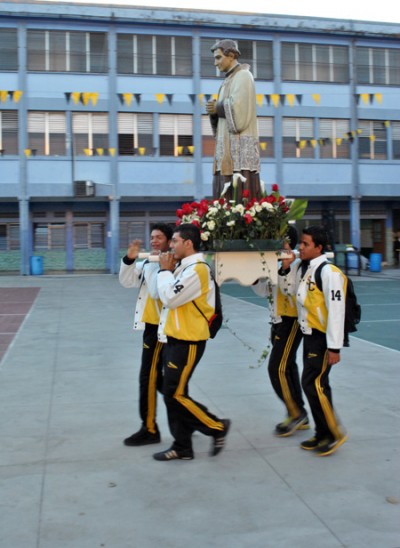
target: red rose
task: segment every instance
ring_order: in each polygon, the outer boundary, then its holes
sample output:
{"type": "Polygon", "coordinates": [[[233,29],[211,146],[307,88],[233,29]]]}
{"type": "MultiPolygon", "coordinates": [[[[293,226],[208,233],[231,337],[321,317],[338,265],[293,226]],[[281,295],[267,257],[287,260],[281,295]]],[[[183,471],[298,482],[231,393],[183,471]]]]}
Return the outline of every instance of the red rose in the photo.
{"type": "Polygon", "coordinates": [[[178,209],[176,212],[176,216],[180,218],[182,218],[183,214],[184,214],[182,209],[178,209]]]}
{"type": "Polygon", "coordinates": [[[175,224],[177,225],[175,226],[179,226],[180,225],[182,221],[178,219],[175,224]]]}
{"type": "Polygon", "coordinates": [[[277,184],[273,184],[272,186],[272,190],[273,192],[277,192],[279,189],[278,185],[277,184]]]}
{"type": "Polygon", "coordinates": [[[193,208],[192,207],[189,203],[186,203],[182,205],[182,210],[184,215],[188,215],[192,213],[193,212],[193,208]]]}
{"type": "Polygon", "coordinates": [[[197,220],[193,220],[192,223],[193,224],[199,228],[200,228],[200,224],[197,220]]]}
{"type": "Polygon", "coordinates": [[[242,193],[243,198],[249,198],[250,192],[248,189],[244,189],[242,193]]]}
{"type": "Polygon", "coordinates": [[[245,214],[243,217],[246,223],[247,224],[251,224],[253,221],[253,217],[249,214],[245,214]]]}

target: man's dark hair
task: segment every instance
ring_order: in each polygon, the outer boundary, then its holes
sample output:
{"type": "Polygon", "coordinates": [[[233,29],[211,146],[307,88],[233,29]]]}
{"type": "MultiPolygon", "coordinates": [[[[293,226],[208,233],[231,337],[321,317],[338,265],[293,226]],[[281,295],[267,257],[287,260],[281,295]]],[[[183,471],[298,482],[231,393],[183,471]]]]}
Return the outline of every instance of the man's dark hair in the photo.
{"type": "Polygon", "coordinates": [[[160,231],[166,236],[167,240],[171,240],[173,231],[173,229],[171,225],[164,223],[157,223],[151,225],[151,232],[154,230],[158,230],[160,231]]]}
{"type": "Polygon", "coordinates": [[[188,240],[192,241],[193,247],[195,251],[199,251],[201,243],[200,229],[196,225],[189,223],[183,223],[173,229],[173,233],[179,233],[183,240],[188,240]]]}
{"type": "Polygon", "coordinates": [[[238,48],[238,45],[236,41],[229,39],[224,39],[217,42],[211,47],[211,51],[214,53],[217,49],[221,49],[222,53],[226,56],[231,52],[236,60],[241,54],[238,48]]]}
{"type": "Polygon", "coordinates": [[[318,226],[314,225],[304,228],[302,232],[307,235],[311,236],[311,237],[316,247],[317,246],[322,245],[322,252],[325,252],[326,248],[328,244],[328,234],[326,230],[323,226],[318,226]]]}
{"type": "Polygon", "coordinates": [[[293,250],[296,246],[298,242],[298,234],[296,229],[293,225],[289,225],[286,234],[287,239],[288,237],[290,248],[293,250]]]}

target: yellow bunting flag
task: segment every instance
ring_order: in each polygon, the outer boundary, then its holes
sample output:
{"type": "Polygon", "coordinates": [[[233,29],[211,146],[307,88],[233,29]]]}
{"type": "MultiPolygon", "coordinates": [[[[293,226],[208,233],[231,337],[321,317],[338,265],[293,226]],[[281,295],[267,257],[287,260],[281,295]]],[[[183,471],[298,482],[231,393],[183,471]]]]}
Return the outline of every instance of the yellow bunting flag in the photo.
{"type": "Polygon", "coordinates": [[[189,146],[187,147],[190,154],[193,154],[194,150],[194,146],[189,146]]]}
{"type": "Polygon", "coordinates": [[[267,143],[265,142],[260,142],[260,146],[261,150],[265,151],[267,148],[267,143]]]}
{"type": "Polygon", "coordinates": [[[311,139],[310,142],[311,146],[314,148],[316,148],[317,144],[317,141],[315,139],[311,139]]]}
{"type": "Polygon", "coordinates": [[[13,92],[13,101],[17,103],[19,102],[23,94],[23,91],[17,90],[13,92]]]}
{"type": "Polygon", "coordinates": [[[138,150],[139,151],[139,155],[144,156],[146,151],[146,148],[144,147],[139,147],[138,150]]]}
{"type": "Polygon", "coordinates": [[[355,135],[355,133],[360,134],[362,134],[362,130],[361,129],[357,129],[356,132],[352,132],[353,135],[355,135]]]}
{"type": "Polygon", "coordinates": [[[275,107],[278,107],[280,100],[280,95],[278,94],[271,94],[271,99],[275,107]]]}
{"type": "Polygon", "coordinates": [[[388,120],[384,121],[384,126],[387,128],[391,127],[390,126],[390,121],[386,121],[388,120]]]}
{"type": "Polygon", "coordinates": [[[83,92],[81,95],[82,99],[82,103],[86,106],[88,105],[91,94],[88,92],[83,92]]]}
{"type": "Polygon", "coordinates": [[[183,146],[178,146],[177,149],[177,153],[178,155],[182,155],[183,153],[183,146]]]}
{"type": "Polygon", "coordinates": [[[4,90],[0,90],[0,96],[1,102],[6,102],[8,95],[8,91],[4,90]]]}
{"type": "Polygon", "coordinates": [[[307,141],[305,140],[301,140],[299,144],[299,148],[302,149],[304,149],[306,147],[307,143],[307,141]]]}
{"type": "Polygon", "coordinates": [[[204,100],[204,94],[199,94],[198,97],[200,102],[203,104],[204,100]]]}
{"type": "Polygon", "coordinates": [[[343,139],[341,138],[336,138],[336,144],[339,146],[341,146],[342,142],[343,139]]]}
{"type": "Polygon", "coordinates": [[[80,92],[72,92],[71,97],[72,95],[73,102],[76,104],[78,104],[80,100],[81,94],[80,92]]]}
{"type": "Polygon", "coordinates": [[[92,154],[92,150],[88,148],[84,148],[83,150],[85,155],[87,156],[91,156],[92,154]]]}
{"type": "Polygon", "coordinates": [[[382,104],[382,94],[380,93],[375,93],[375,98],[379,104],[382,104]]]}
{"type": "Polygon", "coordinates": [[[162,104],[164,102],[165,98],[165,94],[161,93],[157,94],[156,95],[156,99],[159,104],[162,104]]]}
{"type": "Polygon", "coordinates": [[[371,142],[375,142],[376,138],[376,136],[374,135],[370,135],[369,137],[371,142]]]}
{"type": "Polygon", "coordinates": [[[131,105],[133,98],[133,94],[131,93],[122,93],[123,97],[124,103],[128,105],[129,106],[131,105]]]}
{"type": "Polygon", "coordinates": [[[99,94],[98,92],[92,92],[94,93],[90,93],[90,98],[92,102],[93,105],[96,106],[98,100],[99,94]]]}
{"type": "Polygon", "coordinates": [[[369,101],[369,95],[368,93],[364,93],[360,95],[362,100],[364,104],[368,105],[369,101]]]}
{"type": "Polygon", "coordinates": [[[109,148],[109,154],[114,157],[116,152],[116,149],[114,148],[109,148]]]}
{"type": "Polygon", "coordinates": [[[212,97],[214,101],[217,101],[218,99],[218,94],[213,94],[212,97]]]}
{"type": "Polygon", "coordinates": [[[287,93],[286,98],[290,106],[293,107],[295,99],[295,95],[293,94],[288,94],[287,93]]]}
{"type": "Polygon", "coordinates": [[[320,94],[312,94],[312,98],[314,99],[315,103],[319,105],[320,103],[320,94]]]}
{"type": "Polygon", "coordinates": [[[97,155],[102,156],[104,153],[104,148],[96,148],[96,151],[97,155]]]}
{"type": "Polygon", "coordinates": [[[30,157],[32,152],[31,149],[27,149],[29,148],[25,149],[24,148],[24,152],[27,158],[29,158],[30,157]]]}
{"type": "Polygon", "coordinates": [[[263,94],[258,94],[256,95],[256,99],[258,106],[260,106],[261,107],[263,103],[263,98],[264,98],[263,94]]]}

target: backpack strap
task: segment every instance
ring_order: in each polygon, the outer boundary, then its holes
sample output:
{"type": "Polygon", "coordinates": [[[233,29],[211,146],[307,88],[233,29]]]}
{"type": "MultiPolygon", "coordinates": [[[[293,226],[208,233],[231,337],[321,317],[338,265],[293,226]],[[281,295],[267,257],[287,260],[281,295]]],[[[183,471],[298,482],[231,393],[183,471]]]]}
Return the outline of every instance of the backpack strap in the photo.
{"type": "Polygon", "coordinates": [[[319,290],[322,291],[322,281],[321,272],[324,266],[331,263],[327,262],[329,261],[325,261],[319,265],[316,270],[314,275],[315,279],[315,282],[319,290]]]}
{"type": "MultiPolygon", "coordinates": [[[[201,263],[202,264],[204,264],[209,268],[212,281],[214,282],[215,292],[217,292],[216,286],[217,286],[215,279],[213,275],[212,270],[209,264],[205,261],[198,261],[196,262],[186,266],[182,271],[182,272],[191,266],[201,263]]],[[[201,310],[194,299],[191,301],[207,322],[208,323],[210,322],[209,321],[205,315],[201,310]]]]}

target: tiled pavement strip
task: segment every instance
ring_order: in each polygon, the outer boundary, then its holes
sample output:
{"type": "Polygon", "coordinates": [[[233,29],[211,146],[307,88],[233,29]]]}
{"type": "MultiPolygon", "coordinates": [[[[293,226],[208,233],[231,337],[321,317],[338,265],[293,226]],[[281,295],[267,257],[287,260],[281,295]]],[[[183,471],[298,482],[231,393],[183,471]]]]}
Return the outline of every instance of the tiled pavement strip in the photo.
{"type": "MultiPolygon", "coordinates": [[[[298,443],[312,434],[307,430],[285,439],[273,437],[273,425],[283,418],[283,407],[272,392],[264,365],[257,368],[257,359],[266,345],[268,321],[267,310],[224,294],[224,310],[231,329],[222,329],[215,340],[210,342],[191,382],[191,394],[220,416],[232,418],[232,427],[224,453],[213,459],[208,456],[210,440],[199,434],[194,434],[195,461],[160,463],[151,458],[152,453],[171,444],[163,402],[159,397],[158,420],[164,441],[160,445],[126,449],[121,440],[139,425],[137,413],[137,380],[141,349],[141,334],[130,331],[136,292],[122,288],[114,276],[74,276],[0,277],[0,288],[7,290],[18,288],[20,295],[40,287],[40,292],[0,366],[0,548],[187,548],[310,548],[400,548],[399,419],[399,352],[353,337],[350,349],[343,350],[342,361],[331,373],[334,401],[350,439],[331,457],[321,458],[299,449],[298,443]],[[247,344],[239,342],[233,331],[247,344]]],[[[388,271],[370,278],[388,280],[388,271]]],[[[18,314],[28,310],[21,305],[18,314]]],[[[5,312],[12,310],[4,302],[5,312]]]]}

